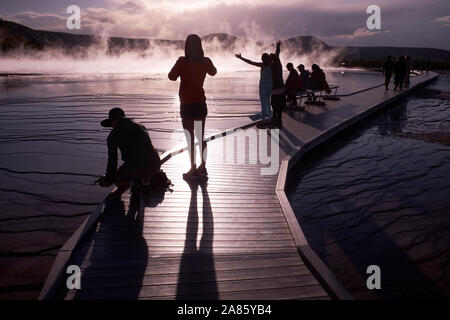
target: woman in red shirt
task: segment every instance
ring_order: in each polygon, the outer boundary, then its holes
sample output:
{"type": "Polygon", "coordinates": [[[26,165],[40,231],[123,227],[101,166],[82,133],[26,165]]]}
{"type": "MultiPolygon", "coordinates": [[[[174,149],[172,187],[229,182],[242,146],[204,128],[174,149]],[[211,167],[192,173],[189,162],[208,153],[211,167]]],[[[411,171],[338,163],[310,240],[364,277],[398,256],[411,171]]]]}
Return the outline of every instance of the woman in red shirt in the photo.
{"type": "Polygon", "coordinates": [[[187,37],[185,44],[185,56],[179,58],[173,67],[168,76],[170,80],[176,81],[179,76],[181,80],[179,92],[180,102],[180,113],[188,144],[190,148],[190,154],[191,168],[187,173],[183,174],[184,179],[207,175],[206,164],[206,143],[204,140],[204,130],[207,113],[207,109],[205,93],[203,88],[204,80],[207,74],[214,76],[217,72],[211,60],[204,56],[200,36],[192,34],[187,37]],[[202,141],[200,150],[202,157],[202,164],[196,169],[195,157],[194,130],[199,142],[202,141]],[[201,128],[194,128],[195,122],[201,123],[201,128]]]}

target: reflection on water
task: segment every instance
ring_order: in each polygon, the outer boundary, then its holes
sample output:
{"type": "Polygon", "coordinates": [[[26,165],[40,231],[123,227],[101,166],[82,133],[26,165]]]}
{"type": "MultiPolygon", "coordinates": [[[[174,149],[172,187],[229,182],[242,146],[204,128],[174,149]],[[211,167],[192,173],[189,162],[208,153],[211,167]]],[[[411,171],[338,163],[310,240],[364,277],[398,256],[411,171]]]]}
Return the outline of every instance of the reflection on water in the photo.
{"type": "Polygon", "coordinates": [[[412,95],[376,114],[366,121],[347,131],[310,153],[296,167],[289,196],[290,202],[310,244],[332,271],[356,298],[382,299],[399,298],[437,298],[450,297],[450,213],[450,146],[437,140],[433,143],[419,137],[429,133],[439,133],[448,136],[450,132],[450,101],[441,98],[439,94],[430,94],[430,90],[450,92],[450,76],[441,76],[439,82],[419,90],[412,95]],[[370,265],[377,265],[381,268],[382,290],[368,290],[366,286],[366,268],[370,265]]]}
{"type": "MultiPolygon", "coordinates": [[[[92,184],[96,176],[104,172],[106,163],[106,138],[109,131],[100,129],[99,122],[104,118],[111,107],[120,106],[124,108],[128,116],[135,118],[146,126],[156,148],[161,152],[172,148],[184,140],[184,135],[180,132],[174,134],[173,130],[181,130],[178,101],[178,82],[169,82],[166,74],[73,75],[44,75],[0,77],[0,108],[2,115],[0,119],[0,213],[0,268],[2,272],[0,279],[0,298],[35,298],[43,283],[59,247],[63,244],[98,202],[105,197],[108,191],[92,184]]],[[[245,72],[223,73],[213,78],[207,77],[205,84],[209,114],[206,124],[206,131],[229,129],[249,122],[249,116],[259,113],[258,86],[259,72],[245,72]]],[[[327,72],[329,82],[341,84],[340,93],[346,93],[381,83],[381,75],[372,72],[352,71],[343,76],[338,72],[327,72]]]]}

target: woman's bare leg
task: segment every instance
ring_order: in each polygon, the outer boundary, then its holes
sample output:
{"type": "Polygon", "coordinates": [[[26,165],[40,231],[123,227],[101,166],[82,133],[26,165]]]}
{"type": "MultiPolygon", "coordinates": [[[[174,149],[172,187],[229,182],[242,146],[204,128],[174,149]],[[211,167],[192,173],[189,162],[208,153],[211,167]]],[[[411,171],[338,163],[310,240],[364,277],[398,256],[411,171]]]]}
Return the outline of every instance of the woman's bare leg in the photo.
{"type": "Polygon", "coordinates": [[[204,142],[204,135],[206,118],[205,117],[195,121],[201,121],[201,132],[198,131],[200,130],[195,130],[195,132],[197,139],[199,143],[199,147],[201,155],[201,164],[199,168],[205,168],[206,164],[207,156],[207,144],[205,140],[204,142]]]}
{"type": "Polygon", "coordinates": [[[191,165],[191,169],[195,169],[196,168],[195,161],[195,150],[194,121],[193,119],[182,119],[182,124],[186,138],[188,146],[189,153],[191,165]]]}

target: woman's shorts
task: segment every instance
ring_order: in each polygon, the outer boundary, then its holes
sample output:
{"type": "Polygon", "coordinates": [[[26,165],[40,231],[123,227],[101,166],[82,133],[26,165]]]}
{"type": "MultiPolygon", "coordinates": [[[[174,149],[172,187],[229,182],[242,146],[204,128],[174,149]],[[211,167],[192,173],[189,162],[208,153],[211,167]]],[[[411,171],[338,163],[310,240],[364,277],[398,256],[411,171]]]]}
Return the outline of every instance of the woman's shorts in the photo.
{"type": "Polygon", "coordinates": [[[205,118],[207,115],[207,107],[206,102],[199,102],[195,103],[182,103],[180,106],[180,114],[182,118],[186,119],[205,118]]]}

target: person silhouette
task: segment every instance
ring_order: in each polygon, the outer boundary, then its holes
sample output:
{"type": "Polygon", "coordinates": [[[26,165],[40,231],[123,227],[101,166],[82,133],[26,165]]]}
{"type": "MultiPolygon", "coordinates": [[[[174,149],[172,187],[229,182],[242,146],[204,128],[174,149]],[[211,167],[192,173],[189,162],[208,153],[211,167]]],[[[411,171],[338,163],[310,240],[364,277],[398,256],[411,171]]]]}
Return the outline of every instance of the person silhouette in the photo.
{"type": "Polygon", "coordinates": [[[392,57],[389,55],[383,65],[383,72],[385,79],[385,87],[387,91],[389,88],[390,79],[391,79],[393,71],[394,65],[393,60],[392,62],[392,57]]]}
{"type": "Polygon", "coordinates": [[[289,62],[286,66],[287,70],[289,71],[289,75],[285,83],[286,92],[288,103],[289,101],[289,106],[297,106],[297,99],[296,97],[298,92],[300,88],[300,78],[298,73],[294,68],[293,64],[289,62]]]}
{"type": "Polygon", "coordinates": [[[182,175],[184,179],[198,178],[207,176],[206,161],[206,143],[204,140],[204,130],[207,113],[207,107],[205,93],[203,86],[206,74],[213,76],[217,74],[217,70],[210,59],[204,56],[201,40],[199,36],[195,34],[191,34],[186,38],[185,45],[185,56],[179,58],[169,73],[168,78],[175,82],[179,76],[181,80],[179,89],[180,107],[180,114],[188,145],[191,165],[190,170],[182,175]],[[198,168],[196,167],[195,144],[195,134],[199,143],[201,159],[201,164],[198,168]],[[200,122],[201,126],[197,127],[200,122]]]}
{"type": "Polygon", "coordinates": [[[106,174],[98,180],[99,185],[103,187],[108,187],[115,183],[118,188],[117,193],[119,196],[130,187],[132,180],[138,187],[142,182],[149,181],[160,171],[161,161],[158,153],[153,146],[146,128],[142,125],[130,119],[125,117],[125,112],[120,108],[112,108],[109,112],[109,117],[101,122],[102,127],[113,127],[107,139],[108,153],[108,160],[106,174]],[[117,151],[119,149],[124,163],[117,169],[118,156],[117,151]]]}
{"type": "Polygon", "coordinates": [[[394,65],[394,83],[395,87],[394,88],[394,92],[398,87],[401,91],[403,87],[404,77],[406,69],[405,57],[403,55],[399,57],[394,65]]]}
{"type": "Polygon", "coordinates": [[[259,92],[261,107],[261,114],[262,122],[257,126],[261,128],[272,123],[272,113],[270,108],[270,104],[272,92],[272,72],[270,58],[267,53],[263,53],[261,57],[261,62],[255,62],[245,58],[239,53],[234,56],[249,64],[260,68],[259,92]]]}
{"type": "Polygon", "coordinates": [[[286,102],[285,89],[283,77],[282,66],[280,58],[281,41],[276,41],[276,52],[271,54],[270,53],[271,61],[272,65],[271,65],[273,77],[273,85],[271,101],[273,112],[273,123],[275,127],[280,128],[282,127],[282,109],[286,106],[286,102]]]}

